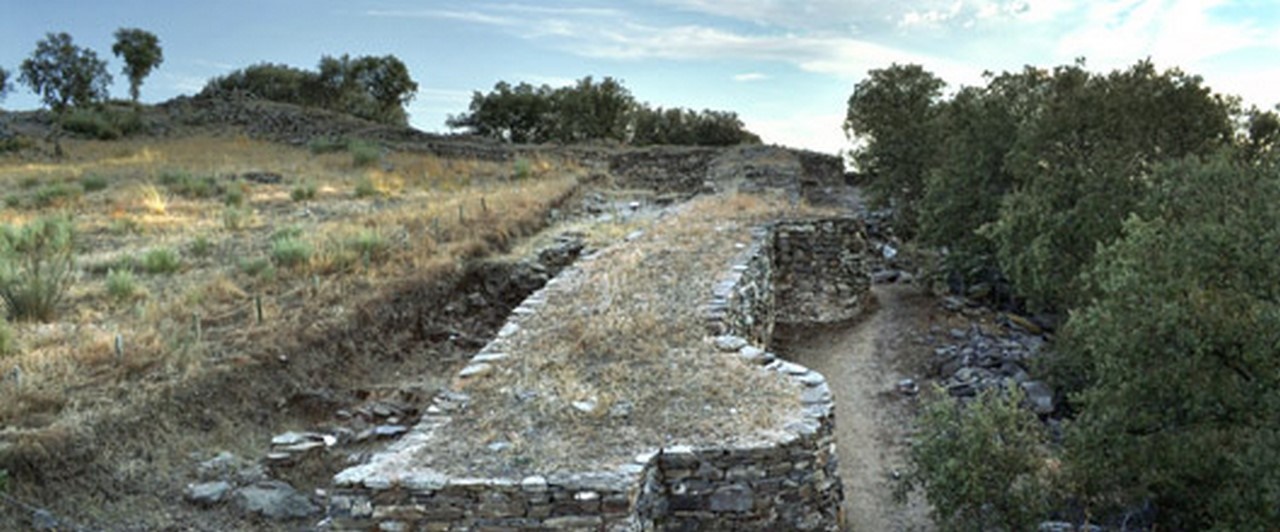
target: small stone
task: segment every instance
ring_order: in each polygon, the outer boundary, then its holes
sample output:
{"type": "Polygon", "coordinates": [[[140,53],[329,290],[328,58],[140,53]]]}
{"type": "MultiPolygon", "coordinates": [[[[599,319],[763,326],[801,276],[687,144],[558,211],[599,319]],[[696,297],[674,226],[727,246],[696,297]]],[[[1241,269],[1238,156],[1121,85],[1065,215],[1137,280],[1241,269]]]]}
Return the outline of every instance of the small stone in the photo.
{"type": "Polygon", "coordinates": [[[905,378],[898,381],[897,386],[898,392],[904,395],[913,396],[919,393],[919,389],[918,385],[914,379],[909,378],[905,378]]]}
{"type": "Polygon", "coordinates": [[[486,352],[475,355],[472,359],[472,363],[484,363],[501,361],[509,358],[509,354],[500,352],[486,352]]]}
{"type": "Polygon", "coordinates": [[[406,433],[409,429],[402,425],[379,425],[373,429],[373,435],[380,437],[394,437],[406,433]]]}
{"type": "Polygon", "coordinates": [[[634,408],[633,404],[628,401],[619,401],[611,406],[609,410],[609,415],[614,418],[625,418],[630,416],[634,408]]]}
{"type": "Polygon", "coordinates": [[[322,441],[307,441],[291,445],[277,447],[277,451],[284,453],[296,454],[300,454],[325,447],[325,443],[322,441]]]}
{"type": "Polygon", "coordinates": [[[950,311],[958,311],[965,307],[964,301],[960,298],[953,296],[948,296],[943,298],[942,305],[943,303],[944,308],[950,311]]]}
{"type": "Polygon", "coordinates": [[[461,378],[469,378],[481,376],[490,373],[493,369],[493,365],[486,363],[477,363],[469,365],[459,372],[458,375],[461,378]]]}
{"type": "Polygon", "coordinates": [[[871,279],[873,284],[887,284],[897,281],[900,276],[900,272],[897,270],[881,270],[873,273],[871,279]]]}
{"type": "Polygon", "coordinates": [[[32,512],[31,522],[33,530],[59,530],[61,525],[54,515],[47,510],[41,509],[38,509],[32,512]]]}
{"type": "Polygon", "coordinates": [[[748,342],[744,339],[738,336],[732,335],[723,335],[715,338],[714,340],[716,348],[723,352],[732,352],[741,350],[748,345],[748,342]]]}
{"type": "Polygon", "coordinates": [[[267,462],[274,463],[286,462],[293,459],[293,454],[286,452],[271,452],[266,454],[264,458],[267,462]]]}
{"type": "Polygon", "coordinates": [[[766,364],[773,361],[773,356],[763,350],[749,345],[742,348],[739,352],[739,357],[743,359],[744,361],[755,364],[766,364]]]}
{"type": "Polygon", "coordinates": [[[512,322],[508,322],[501,328],[497,334],[498,338],[505,338],[513,335],[520,330],[520,326],[516,323],[512,322]]]}
{"type": "Polygon", "coordinates": [[[188,501],[195,504],[207,506],[223,502],[232,488],[231,484],[225,481],[216,481],[188,485],[185,494],[188,501]]]}
{"type": "Polygon", "coordinates": [[[799,376],[810,372],[809,368],[787,361],[781,361],[777,369],[779,371],[792,376],[799,376]]]}
{"type": "Polygon", "coordinates": [[[797,377],[799,381],[807,386],[817,386],[826,382],[825,376],[815,371],[810,371],[797,377]]]}
{"type": "Polygon", "coordinates": [[[547,480],[544,476],[535,475],[524,478],[520,483],[521,487],[524,491],[535,492],[545,492],[548,488],[547,480]]]}
{"type": "Polygon", "coordinates": [[[641,230],[636,230],[626,235],[625,240],[629,242],[636,240],[643,236],[645,233],[641,230]]]}
{"type": "Polygon", "coordinates": [[[1053,390],[1045,383],[1041,381],[1028,381],[1020,384],[1026,395],[1026,399],[1032,410],[1038,414],[1050,414],[1055,410],[1053,390]]]}
{"type": "Polygon", "coordinates": [[[316,513],[320,510],[306,497],[287,484],[279,481],[267,481],[240,489],[235,492],[235,503],[244,511],[258,514],[271,519],[291,519],[305,517],[316,513]]]}
{"type": "Polygon", "coordinates": [[[292,445],[308,441],[312,439],[309,433],[303,433],[290,431],[276,436],[271,439],[271,444],[274,446],[283,446],[292,445]]]}
{"type": "Polygon", "coordinates": [[[504,441],[496,441],[487,445],[488,450],[492,452],[500,452],[505,450],[511,447],[511,443],[504,441]]]}
{"type": "Polygon", "coordinates": [[[595,412],[598,404],[593,398],[592,400],[574,401],[571,404],[575,409],[588,414],[595,412]]]}
{"type": "Polygon", "coordinates": [[[738,513],[749,512],[752,508],[754,500],[754,491],[749,487],[742,484],[734,484],[716,490],[710,497],[710,509],[714,512],[733,512],[738,513]]]}

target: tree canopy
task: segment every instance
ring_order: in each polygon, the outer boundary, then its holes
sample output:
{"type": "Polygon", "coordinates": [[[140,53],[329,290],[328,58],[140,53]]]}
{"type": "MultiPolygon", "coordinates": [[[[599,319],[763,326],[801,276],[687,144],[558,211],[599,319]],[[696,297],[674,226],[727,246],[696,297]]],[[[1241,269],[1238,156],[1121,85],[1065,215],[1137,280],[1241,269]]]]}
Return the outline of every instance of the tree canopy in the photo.
{"type": "Polygon", "coordinates": [[[576,142],[602,140],[638,145],[671,144],[718,146],[759,142],[759,138],[745,129],[737,114],[722,111],[651,108],[637,102],[621,82],[607,77],[598,82],[587,76],[570,86],[555,88],[521,83],[515,86],[499,81],[489,93],[474,92],[467,113],[450,117],[447,122],[450,127],[465,130],[469,133],[516,143],[576,142]]]}
{"type": "Polygon", "coordinates": [[[141,29],[133,28],[120,28],[114,33],[115,41],[112,47],[113,54],[124,59],[124,65],[122,71],[129,80],[131,99],[136,102],[139,98],[139,91],[143,80],[156,68],[163,62],[163,53],[158,37],[154,34],[141,29]]]}
{"type": "MultiPolygon", "coordinates": [[[[1280,522],[1280,117],[1274,111],[1241,110],[1237,99],[1216,94],[1201,79],[1176,69],[1159,70],[1149,61],[1097,74],[1086,70],[1084,63],[987,76],[984,86],[962,87],[950,97],[941,97],[941,82],[920,67],[897,65],[873,72],[853,90],[846,127],[856,142],[854,157],[874,198],[897,208],[901,224],[918,223],[917,242],[938,248],[944,272],[956,278],[1006,279],[1031,310],[1051,310],[1068,314],[1060,341],[1039,369],[1068,399],[1063,458],[1054,486],[1036,486],[997,475],[975,456],[991,458],[993,442],[1011,442],[1010,436],[966,438],[965,434],[1016,433],[1026,420],[992,416],[986,398],[962,411],[932,406],[921,420],[923,439],[914,450],[910,479],[930,486],[929,498],[944,518],[958,518],[961,524],[1008,516],[1006,508],[1028,509],[1044,497],[1063,497],[1019,518],[1018,530],[1047,516],[1051,508],[1084,510],[1092,519],[1147,508],[1144,518],[1164,530],[1261,530],[1280,522]]],[[[1019,446],[994,445],[1008,453],[998,464],[1026,466],[1022,474],[1031,475],[1036,460],[1045,460],[1042,446],[1022,440],[1019,446]]]]}
{"type": "Polygon", "coordinates": [[[1159,71],[1147,60],[1128,69],[1104,75],[1089,73],[1080,65],[1058,67],[1047,81],[1035,118],[1025,123],[1005,162],[1018,185],[1005,199],[1000,218],[992,227],[1001,266],[1017,288],[1037,308],[1064,309],[1086,301],[1078,276],[1088,267],[1098,246],[1108,244],[1120,235],[1121,225],[1147,191],[1153,165],[1189,155],[1206,155],[1228,144],[1232,137],[1232,102],[1211,92],[1200,79],[1177,70],[1159,71]]]}
{"type": "Polygon", "coordinates": [[[386,124],[405,125],[409,119],[405,107],[414,97],[418,89],[405,64],[393,55],[352,57],[345,54],[339,57],[322,56],[316,72],[279,64],[263,63],[244,68],[210,80],[200,94],[206,96],[244,93],[269,100],[327,109],[386,124]]]}
{"type": "Polygon", "coordinates": [[[49,33],[37,45],[31,56],[22,62],[20,69],[20,80],[37,93],[45,104],[56,111],[62,111],[72,104],[80,106],[107,99],[111,77],[106,68],[106,63],[98,58],[96,53],[89,49],[76,46],[68,33],[49,33]]]}
{"type": "Polygon", "coordinates": [[[854,152],[853,158],[858,170],[867,177],[867,189],[874,204],[894,206],[898,231],[908,236],[914,236],[917,221],[917,210],[924,193],[925,177],[937,154],[940,138],[935,122],[940,110],[940,103],[944,82],[918,65],[894,65],[887,68],[870,71],[867,78],[856,85],[849,101],[844,129],[849,138],[863,145],[854,152]]]}
{"type": "Polygon", "coordinates": [[[11,89],[12,85],[9,78],[9,71],[3,68],[0,68],[0,100],[1,102],[11,89]]]}
{"type": "Polygon", "coordinates": [[[1154,171],[1151,190],[1134,214],[1123,223],[1121,237],[1103,249],[1087,277],[1098,296],[1069,322],[1062,356],[1075,358],[1089,384],[1079,397],[1082,412],[1068,441],[1069,456],[1089,500],[1096,505],[1138,505],[1150,500],[1156,503],[1167,529],[1205,529],[1262,530],[1280,522],[1280,393],[1280,261],[1280,172],[1274,164],[1252,165],[1222,154],[1206,159],[1193,157],[1161,166],[1154,171]]]}

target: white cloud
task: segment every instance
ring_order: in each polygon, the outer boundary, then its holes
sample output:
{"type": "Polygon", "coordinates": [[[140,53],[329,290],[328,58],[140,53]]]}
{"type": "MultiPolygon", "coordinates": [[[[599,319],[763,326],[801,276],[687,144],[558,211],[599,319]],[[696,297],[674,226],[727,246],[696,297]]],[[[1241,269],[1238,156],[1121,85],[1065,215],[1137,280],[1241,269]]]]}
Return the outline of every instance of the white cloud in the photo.
{"type": "MultiPolygon", "coordinates": [[[[737,0],[652,0],[648,8],[600,8],[600,4],[454,3],[452,7],[406,11],[370,11],[370,15],[426,17],[484,25],[578,57],[626,62],[663,61],[695,61],[745,63],[733,81],[783,80],[792,74],[778,64],[848,82],[862,79],[868,70],[896,63],[918,63],[955,86],[981,83],[983,70],[1016,70],[1027,64],[1049,67],[1086,57],[1091,70],[1124,68],[1148,56],[1160,67],[1177,66],[1190,73],[1205,75],[1207,83],[1220,92],[1243,95],[1246,101],[1270,107],[1272,88],[1280,84],[1280,71],[1261,64],[1248,68],[1218,60],[1235,51],[1250,50],[1257,56],[1274,49],[1280,56],[1280,33],[1273,22],[1215,16],[1215,10],[1231,0],[902,0],[894,3],[877,0],[737,0]]],[[[836,152],[847,145],[840,128],[843,116],[807,114],[803,116],[749,120],[755,110],[749,104],[736,111],[769,141],[836,152]]],[[[572,80],[547,78],[541,82],[560,86],[572,80]]]]}
{"type": "Polygon", "coordinates": [[[800,114],[774,119],[760,119],[749,116],[742,117],[747,129],[761,136],[764,142],[808,149],[827,153],[836,154],[849,147],[849,143],[844,135],[842,127],[845,116],[841,113],[827,113],[823,114],[800,114]]]}
{"type": "Polygon", "coordinates": [[[182,94],[190,94],[200,92],[206,85],[208,78],[195,75],[171,73],[162,73],[162,77],[170,88],[176,92],[182,94]]]}
{"type": "Polygon", "coordinates": [[[416,95],[416,99],[422,101],[427,102],[451,104],[465,104],[470,101],[472,94],[470,91],[450,89],[424,88],[420,88],[416,95]]]}
{"type": "Polygon", "coordinates": [[[519,25],[521,21],[517,19],[474,10],[467,11],[432,9],[423,9],[421,10],[369,10],[364,13],[369,16],[393,18],[424,18],[453,20],[461,22],[510,27],[519,25]]]}

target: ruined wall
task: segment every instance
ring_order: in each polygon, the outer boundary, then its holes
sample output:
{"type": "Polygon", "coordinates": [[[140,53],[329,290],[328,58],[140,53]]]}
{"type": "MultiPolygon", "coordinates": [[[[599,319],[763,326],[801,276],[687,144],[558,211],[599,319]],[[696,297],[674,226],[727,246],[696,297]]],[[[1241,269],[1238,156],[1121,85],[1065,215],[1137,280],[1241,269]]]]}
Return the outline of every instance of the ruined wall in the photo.
{"type": "Polygon", "coordinates": [[[857,317],[864,308],[871,281],[869,265],[867,261],[868,245],[862,222],[855,218],[833,218],[807,221],[793,221],[776,224],[772,231],[773,237],[771,256],[774,262],[775,305],[776,321],[780,323],[833,323],[857,317]]]}
{"type": "MultiPolygon", "coordinates": [[[[614,469],[508,478],[461,478],[414,465],[413,456],[430,450],[436,429],[465,412],[469,397],[459,392],[443,392],[413,430],[384,451],[336,476],[329,504],[330,525],[335,529],[456,530],[484,528],[608,530],[613,531],[695,530],[839,530],[842,494],[833,432],[834,409],[830,390],[823,375],[765,352],[776,320],[793,318],[803,301],[824,306],[818,317],[833,316],[858,306],[864,294],[854,293],[867,275],[850,257],[861,250],[862,230],[848,219],[781,222],[757,229],[715,287],[703,314],[716,349],[795,381],[800,399],[776,431],[750,436],[752,441],[699,447],[677,446],[653,449],[614,469]],[[799,283],[798,276],[806,272],[852,276],[847,289],[819,290],[820,283],[799,283]],[[830,267],[804,269],[797,263],[811,259],[830,267]],[[807,252],[792,248],[812,246],[807,252]]],[[[577,267],[568,269],[520,305],[502,331],[456,376],[461,381],[482,377],[520,354],[508,352],[508,340],[546,300],[549,291],[569,289],[567,279],[581,273],[577,267]]]]}
{"type": "Polygon", "coordinates": [[[837,156],[773,146],[748,145],[722,148],[656,147],[589,153],[583,150],[575,153],[596,168],[608,171],[622,187],[656,190],[660,193],[693,194],[705,192],[782,190],[798,200],[802,198],[814,204],[827,204],[834,195],[833,191],[845,186],[842,160],[837,156]]]}

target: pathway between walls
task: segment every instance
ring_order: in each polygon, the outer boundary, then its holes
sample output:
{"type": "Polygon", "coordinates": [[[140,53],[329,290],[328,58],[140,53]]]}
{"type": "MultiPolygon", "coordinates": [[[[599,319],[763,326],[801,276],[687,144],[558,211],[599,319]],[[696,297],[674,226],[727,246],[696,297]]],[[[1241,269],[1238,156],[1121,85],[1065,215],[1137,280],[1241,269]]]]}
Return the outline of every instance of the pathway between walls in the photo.
{"type": "Polygon", "coordinates": [[[775,335],[774,348],[783,357],[822,373],[833,390],[836,409],[836,433],[841,478],[844,482],[845,498],[843,509],[848,530],[857,532],[878,531],[931,531],[936,529],[928,515],[929,506],[917,492],[905,506],[892,500],[894,471],[905,471],[907,440],[912,421],[911,399],[897,392],[895,384],[906,375],[914,374],[921,347],[913,342],[920,331],[928,331],[933,320],[936,304],[915,285],[873,285],[871,292],[877,300],[858,321],[840,326],[779,328],[775,335]]]}

